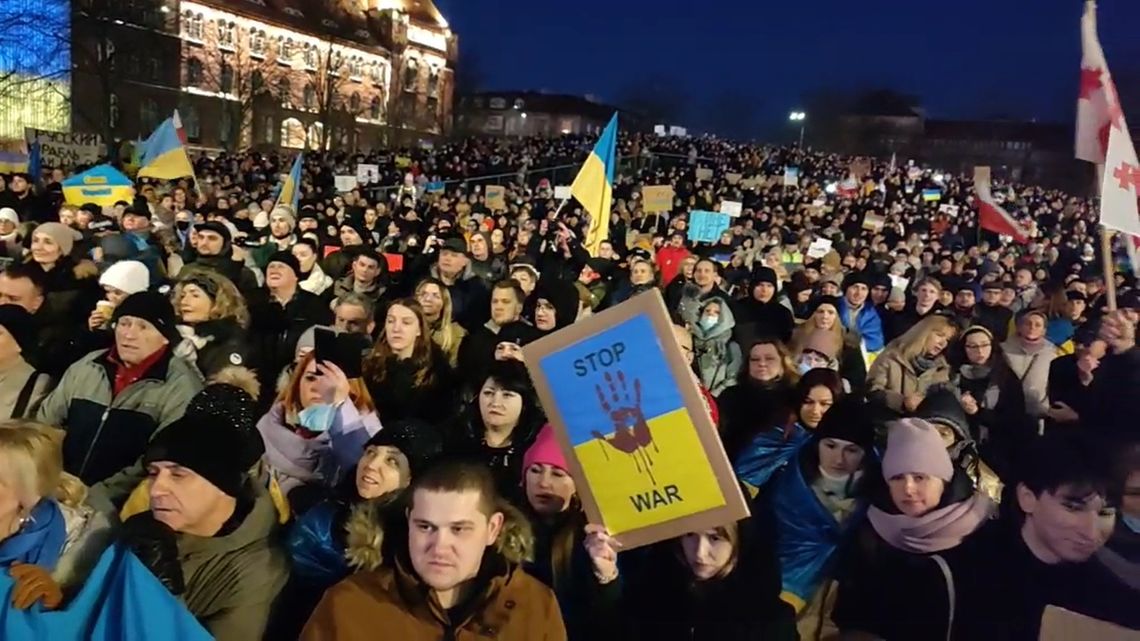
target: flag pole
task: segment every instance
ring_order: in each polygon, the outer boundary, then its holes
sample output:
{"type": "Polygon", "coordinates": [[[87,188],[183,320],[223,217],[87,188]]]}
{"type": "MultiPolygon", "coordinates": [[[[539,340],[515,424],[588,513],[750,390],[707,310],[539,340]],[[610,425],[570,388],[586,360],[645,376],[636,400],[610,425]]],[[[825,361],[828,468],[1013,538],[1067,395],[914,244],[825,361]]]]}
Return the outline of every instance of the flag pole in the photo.
{"type": "Polygon", "coordinates": [[[1100,228],[1101,236],[1101,240],[1102,260],[1105,279],[1107,306],[1108,311],[1116,311],[1117,307],[1115,276],[1115,271],[1112,259],[1112,250],[1111,245],[1113,232],[1102,225],[1100,228]]]}

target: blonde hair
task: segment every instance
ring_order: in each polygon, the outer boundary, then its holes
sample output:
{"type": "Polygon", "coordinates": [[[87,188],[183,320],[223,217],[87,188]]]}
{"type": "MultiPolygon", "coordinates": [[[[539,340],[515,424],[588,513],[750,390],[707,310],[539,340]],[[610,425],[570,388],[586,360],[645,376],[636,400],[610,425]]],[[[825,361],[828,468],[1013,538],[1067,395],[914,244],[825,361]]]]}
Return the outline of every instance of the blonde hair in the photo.
{"type": "Polygon", "coordinates": [[[182,278],[173,288],[170,298],[175,310],[177,311],[186,286],[192,284],[213,300],[209,315],[211,320],[232,318],[243,328],[248,328],[250,323],[250,315],[244,298],[232,281],[209,270],[196,269],[182,278]]]}
{"type": "Polygon", "coordinates": [[[465,336],[465,332],[452,321],[453,309],[451,297],[447,286],[437,279],[428,277],[421,281],[415,288],[414,297],[418,301],[418,297],[425,288],[432,285],[436,286],[440,293],[442,304],[439,316],[434,323],[430,323],[431,337],[444,353],[450,357],[457,356],[460,343],[465,336]]]}
{"type": "Polygon", "coordinates": [[[949,343],[957,333],[958,329],[952,320],[945,316],[934,314],[924,318],[887,346],[886,350],[894,353],[904,362],[910,363],[917,357],[923,354],[927,340],[932,334],[937,333],[943,334],[949,343]]]}
{"type": "Polygon", "coordinates": [[[43,498],[48,497],[70,507],[78,507],[86,498],[87,489],[79,479],[63,471],[62,450],[63,430],[39,423],[25,420],[13,420],[0,423],[0,482],[10,488],[17,496],[22,510],[29,511],[43,498]]]}
{"type": "MultiPolygon", "coordinates": [[[[726,525],[709,528],[718,535],[728,540],[732,547],[732,552],[728,561],[717,573],[714,578],[717,579],[722,579],[729,575],[735,568],[738,563],[741,550],[740,532],[738,522],[733,522],[726,525]]],[[[680,542],[684,535],[677,539],[677,555],[682,563],[687,565],[688,562],[680,542]]],[[[703,533],[703,531],[693,533],[696,534],[703,533]]]]}
{"type": "Polygon", "coordinates": [[[839,351],[836,355],[836,361],[841,363],[843,348],[849,343],[847,332],[836,310],[836,318],[830,329],[824,330],[816,326],[814,318],[819,309],[817,308],[808,319],[797,325],[793,331],[791,339],[788,346],[793,357],[797,358],[801,354],[808,339],[815,331],[823,331],[831,333],[838,339],[836,344],[840,345],[839,351]]]}

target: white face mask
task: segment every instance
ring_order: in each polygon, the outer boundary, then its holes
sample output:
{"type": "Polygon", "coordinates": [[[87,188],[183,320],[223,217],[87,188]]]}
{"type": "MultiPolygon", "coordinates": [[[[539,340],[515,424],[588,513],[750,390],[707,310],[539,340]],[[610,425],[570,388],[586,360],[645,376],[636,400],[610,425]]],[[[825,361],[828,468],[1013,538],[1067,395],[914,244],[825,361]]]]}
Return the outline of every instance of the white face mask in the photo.
{"type": "Polygon", "coordinates": [[[1132,532],[1135,533],[1140,534],[1140,517],[1129,515],[1121,512],[1121,519],[1126,527],[1132,532]]]}

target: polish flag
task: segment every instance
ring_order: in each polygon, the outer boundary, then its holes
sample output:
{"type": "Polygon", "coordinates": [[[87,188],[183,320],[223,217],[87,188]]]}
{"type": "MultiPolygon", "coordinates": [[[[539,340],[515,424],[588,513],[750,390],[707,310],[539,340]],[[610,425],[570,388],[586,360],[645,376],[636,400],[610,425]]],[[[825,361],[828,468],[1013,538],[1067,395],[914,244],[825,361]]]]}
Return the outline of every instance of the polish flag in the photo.
{"type": "Polygon", "coordinates": [[[1081,22],[1082,53],[1075,146],[1075,158],[1094,163],[1104,163],[1107,152],[1110,126],[1114,118],[1113,105],[1117,103],[1115,89],[1097,33],[1096,16],[1096,3],[1092,0],[1087,0],[1081,22]]]}
{"type": "Polygon", "coordinates": [[[978,199],[979,224],[981,228],[1002,235],[1009,236],[1019,243],[1027,245],[1030,241],[1030,231],[1016,220],[997,203],[992,194],[989,178],[976,172],[975,177],[975,187],[978,199]]]}
{"type": "Polygon", "coordinates": [[[177,109],[173,111],[172,122],[179,139],[183,145],[187,145],[188,139],[184,129],[177,109]]]}

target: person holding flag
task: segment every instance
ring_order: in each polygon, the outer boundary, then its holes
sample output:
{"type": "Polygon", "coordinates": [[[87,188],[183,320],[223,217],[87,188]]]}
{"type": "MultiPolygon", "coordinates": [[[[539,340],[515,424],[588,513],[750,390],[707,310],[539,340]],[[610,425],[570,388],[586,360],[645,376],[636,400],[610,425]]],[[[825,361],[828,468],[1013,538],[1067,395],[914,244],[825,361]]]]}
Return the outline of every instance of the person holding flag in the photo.
{"type": "Polygon", "coordinates": [[[583,242],[583,247],[593,256],[597,256],[602,241],[608,240],[616,159],[616,151],[618,115],[615,113],[603,131],[590,155],[586,159],[571,186],[571,194],[583,207],[589,215],[589,224],[583,242]]]}
{"type": "Polygon", "coordinates": [[[161,124],[142,145],[141,166],[137,177],[149,177],[167,180],[172,180],[189,176],[194,177],[194,170],[186,150],[186,137],[177,109],[173,115],[161,124]]]}

